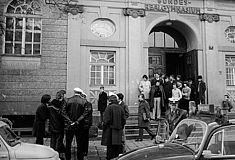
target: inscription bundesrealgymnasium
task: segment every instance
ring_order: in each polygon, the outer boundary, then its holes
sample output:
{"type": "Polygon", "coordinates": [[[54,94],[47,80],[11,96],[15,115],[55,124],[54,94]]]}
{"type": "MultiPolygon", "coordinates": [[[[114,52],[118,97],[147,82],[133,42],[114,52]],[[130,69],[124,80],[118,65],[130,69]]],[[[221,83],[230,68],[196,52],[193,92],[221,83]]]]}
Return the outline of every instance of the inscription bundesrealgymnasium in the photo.
{"type": "Polygon", "coordinates": [[[157,3],[155,4],[145,4],[145,9],[146,11],[163,12],[175,12],[185,14],[200,14],[200,8],[198,7],[193,7],[187,6],[192,3],[191,2],[187,0],[156,0],[157,3]]]}

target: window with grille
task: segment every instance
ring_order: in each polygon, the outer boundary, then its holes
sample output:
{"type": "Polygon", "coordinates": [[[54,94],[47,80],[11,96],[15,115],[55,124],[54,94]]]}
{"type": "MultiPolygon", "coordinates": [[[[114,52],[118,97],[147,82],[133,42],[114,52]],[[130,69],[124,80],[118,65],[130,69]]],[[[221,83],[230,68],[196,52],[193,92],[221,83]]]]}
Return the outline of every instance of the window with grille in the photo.
{"type": "Polygon", "coordinates": [[[20,55],[40,55],[41,53],[41,45],[42,27],[42,23],[40,18],[41,10],[39,3],[35,0],[14,0],[8,5],[7,10],[6,14],[5,12],[6,18],[6,25],[5,44],[4,49],[5,47],[5,54],[20,55]]]}
{"type": "Polygon", "coordinates": [[[235,84],[235,56],[227,56],[225,57],[226,69],[226,85],[229,86],[234,86],[235,84]]]}
{"type": "Polygon", "coordinates": [[[115,85],[115,52],[111,51],[98,51],[92,50],[90,56],[90,82],[89,82],[91,86],[98,85],[115,85]]]}

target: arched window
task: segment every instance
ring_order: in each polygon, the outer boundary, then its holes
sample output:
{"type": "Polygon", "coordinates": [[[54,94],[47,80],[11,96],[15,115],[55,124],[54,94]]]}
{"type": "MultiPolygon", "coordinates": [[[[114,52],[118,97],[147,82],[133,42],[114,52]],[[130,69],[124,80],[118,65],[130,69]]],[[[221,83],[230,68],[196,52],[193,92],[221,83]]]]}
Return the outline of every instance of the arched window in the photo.
{"type": "Polygon", "coordinates": [[[41,48],[42,24],[40,16],[41,16],[41,8],[39,3],[35,0],[13,0],[7,7],[6,14],[5,12],[6,22],[5,46],[5,54],[24,55],[40,55],[41,53],[41,48]]]}
{"type": "Polygon", "coordinates": [[[162,32],[152,32],[149,36],[149,43],[150,47],[155,47],[170,48],[178,48],[178,44],[177,43],[171,36],[166,33],[162,32]]]}

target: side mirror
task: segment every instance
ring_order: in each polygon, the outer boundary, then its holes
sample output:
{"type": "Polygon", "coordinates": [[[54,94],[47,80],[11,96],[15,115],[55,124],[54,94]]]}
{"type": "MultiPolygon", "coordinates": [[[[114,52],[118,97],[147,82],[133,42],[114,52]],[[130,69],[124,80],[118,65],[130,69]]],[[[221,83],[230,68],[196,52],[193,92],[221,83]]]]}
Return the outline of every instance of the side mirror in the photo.
{"type": "Polygon", "coordinates": [[[212,154],[210,150],[203,150],[202,155],[205,157],[203,158],[210,159],[212,156],[212,154]]]}

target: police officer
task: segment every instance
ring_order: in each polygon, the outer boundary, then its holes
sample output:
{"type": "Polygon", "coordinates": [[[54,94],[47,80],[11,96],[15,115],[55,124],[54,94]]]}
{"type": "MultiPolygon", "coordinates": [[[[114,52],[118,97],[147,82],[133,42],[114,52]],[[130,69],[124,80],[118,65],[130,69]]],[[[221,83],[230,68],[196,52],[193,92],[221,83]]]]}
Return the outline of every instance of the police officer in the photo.
{"type": "Polygon", "coordinates": [[[84,92],[79,88],[74,88],[74,96],[70,97],[67,101],[67,105],[64,108],[64,113],[68,116],[69,120],[64,120],[67,122],[66,125],[66,150],[65,154],[66,158],[66,160],[70,160],[71,158],[71,144],[74,136],[75,134],[77,145],[77,160],[83,160],[84,156],[83,151],[83,146],[82,142],[83,142],[84,123],[83,118],[84,120],[84,115],[83,115],[85,107],[86,100],[80,95],[84,92]]]}

